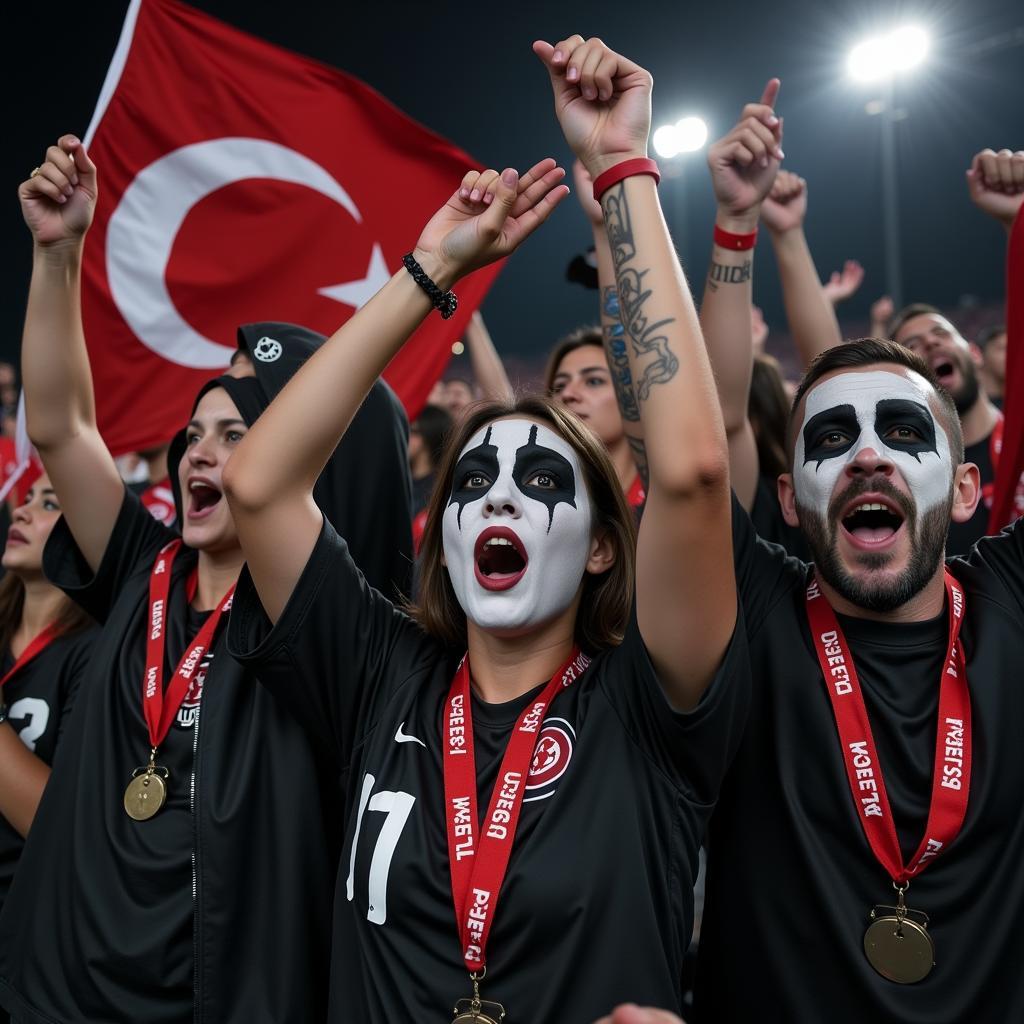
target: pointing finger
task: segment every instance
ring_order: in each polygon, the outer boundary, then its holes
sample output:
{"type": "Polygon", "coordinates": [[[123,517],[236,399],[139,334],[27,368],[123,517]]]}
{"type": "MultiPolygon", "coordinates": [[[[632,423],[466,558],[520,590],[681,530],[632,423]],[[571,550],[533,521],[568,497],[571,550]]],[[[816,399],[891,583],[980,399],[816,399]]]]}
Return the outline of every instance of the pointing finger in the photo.
{"type": "Polygon", "coordinates": [[[778,78],[771,78],[766,84],[760,102],[764,105],[774,108],[781,86],[781,80],[778,78]]]}

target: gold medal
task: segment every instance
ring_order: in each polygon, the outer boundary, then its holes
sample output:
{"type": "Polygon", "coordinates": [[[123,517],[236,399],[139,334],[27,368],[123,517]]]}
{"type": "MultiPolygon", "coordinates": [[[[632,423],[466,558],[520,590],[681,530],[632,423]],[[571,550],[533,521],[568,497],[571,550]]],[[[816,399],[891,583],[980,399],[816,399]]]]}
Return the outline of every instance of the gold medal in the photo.
{"type": "Polygon", "coordinates": [[[135,769],[132,778],[125,791],[123,803],[127,815],[137,821],[143,821],[153,817],[162,807],[166,800],[166,783],[169,773],[167,768],[155,766],[156,749],[153,748],[148,766],[135,769]]]}
{"type": "Polygon", "coordinates": [[[501,1024],[507,1013],[500,1003],[480,999],[479,982],[486,973],[486,966],[479,974],[475,973],[469,974],[473,984],[473,994],[470,998],[459,1000],[456,1004],[453,1011],[456,1015],[451,1024],[501,1024]]]}
{"type": "Polygon", "coordinates": [[[897,887],[898,902],[896,907],[879,906],[872,909],[870,916],[872,922],[864,934],[864,948],[868,961],[879,974],[891,981],[903,984],[913,984],[925,978],[934,966],[934,942],[927,929],[928,919],[927,914],[907,908],[904,901],[905,886],[897,887]]]}

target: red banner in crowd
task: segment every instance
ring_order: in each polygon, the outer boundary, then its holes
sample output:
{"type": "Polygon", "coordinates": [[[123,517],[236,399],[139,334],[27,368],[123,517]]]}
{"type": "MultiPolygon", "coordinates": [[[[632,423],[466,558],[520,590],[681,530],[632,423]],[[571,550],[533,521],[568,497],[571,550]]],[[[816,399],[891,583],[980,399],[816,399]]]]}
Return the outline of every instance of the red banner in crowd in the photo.
{"type": "MultiPolygon", "coordinates": [[[[83,307],[101,431],[114,454],[150,446],[170,438],[183,424],[199,386],[229,364],[239,323],[266,320],[292,321],[330,335],[398,269],[423,225],[457,187],[467,169],[479,166],[461,150],[408,118],[368,86],[332,68],[268,44],[173,0],[133,0],[85,142],[100,173],[100,200],[85,252],[83,307]]],[[[458,313],[450,322],[433,315],[389,366],[386,376],[413,418],[499,269],[491,266],[460,284],[458,313]]]]}
{"type": "Polygon", "coordinates": [[[995,484],[995,493],[989,521],[989,533],[996,533],[1016,517],[1015,499],[1019,481],[1024,473],[1024,206],[1018,212],[1011,230],[1007,257],[1006,300],[1007,353],[1004,395],[1004,425],[1002,449],[995,484]]]}

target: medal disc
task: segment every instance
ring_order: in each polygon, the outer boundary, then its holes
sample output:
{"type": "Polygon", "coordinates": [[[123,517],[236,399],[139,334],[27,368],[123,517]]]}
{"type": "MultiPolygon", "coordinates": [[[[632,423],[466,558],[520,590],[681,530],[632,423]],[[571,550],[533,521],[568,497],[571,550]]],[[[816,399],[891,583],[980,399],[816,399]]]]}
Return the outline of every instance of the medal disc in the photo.
{"type": "Polygon", "coordinates": [[[498,1021],[482,1012],[475,1013],[472,1010],[459,1013],[453,1020],[452,1024],[498,1024],[498,1021]]]}
{"type": "Polygon", "coordinates": [[[124,808],[129,817],[137,821],[147,820],[155,815],[162,807],[166,798],[166,785],[163,778],[155,772],[144,772],[132,778],[126,789],[124,796],[124,808]]]}
{"type": "Polygon", "coordinates": [[[900,922],[896,916],[889,915],[877,918],[867,929],[864,938],[864,948],[867,958],[875,970],[890,981],[903,984],[912,984],[920,981],[928,975],[934,965],[934,944],[931,936],[925,927],[906,917],[900,922]]]}

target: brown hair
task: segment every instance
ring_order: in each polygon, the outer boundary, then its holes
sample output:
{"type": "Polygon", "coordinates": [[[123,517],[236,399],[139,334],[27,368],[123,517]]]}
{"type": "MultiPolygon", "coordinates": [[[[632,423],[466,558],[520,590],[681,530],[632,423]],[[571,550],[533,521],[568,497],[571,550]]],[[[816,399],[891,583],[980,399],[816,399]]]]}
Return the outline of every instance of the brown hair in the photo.
{"type": "Polygon", "coordinates": [[[755,354],[751,384],[748,400],[748,418],[753,429],[759,460],[760,473],[774,479],[789,470],[785,445],[789,412],[789,402],[778,361],[770,355],[755,354]]]}
{"type": "Polygon", "coordinates": [[[421,575],[418,602],[406,608],[427,632],[449,646],[464,649],[467,643],[466,615],[457,600],[446,568],[442,564],[442,521],[452,487],[453,473],[464,446],[483,426],[499,418],[513,416],[534,418],[545,424],[573,448],[581,462],[593,512],[593,531],[604,531],[616,554],[611,568],[599,574],[585,573],[575,628],[576,642],[590,655],[619,644],[623,638],[633,602],[635,574],[635,522],[604,445],[583,423],[553,400],[542,396],[527,396],[508,401],[493,401],[475,405],[449,436],[430,503],[420,551],[421,575]]]}
{"type": "Polygon", "coordinates": [[[894,339],[899,330],[910,320],[920,315],[933,315],[942,316],[941,311],[935,306],[925,303],[913,303],[904,307],[894,314],[888,325],[888,339],[894,339]]]}
{"type": "Polygon", "coordinates": [[[896,364],[910,369],[926,379],[936,393],[943,411],[952,456],[957,466],[964,461],[964,445],[960,420],[952,397],[941,385],[930,366],[916,354],[895,342],[871,338],[862,338],[847,342],[827,350],[819,355],[811,362],[797,388],[794,398],[787,429],[790,451],[792,453],[797,409],[802,399],[819,379],[837,369],[858,368],[877,363],[896,364]]]}
{"type": "Polygon", "coordinates": [[[543,385],[545,394],[549,395],[553,393],[553,381],[562,360],[571,352],[582,347],[593,345],[603,350],[603,340],[601,328],[593,325],[587,325],[578,328],[558,341],[549,356],[544,373],[543,385]]]}
{"type": "MultiPolygon", "coordinates": [[[[0,582],[0,654],[8,650],[21,620],[24,604],[25,590],[24,583],[15,573],[8,571],[0,582]]],[[[81,607],[65,596],[62,600],[59,613],[54,621],[59,635],[72,634],[85,629],[94,624],[92,619],[81,607]]]]}

